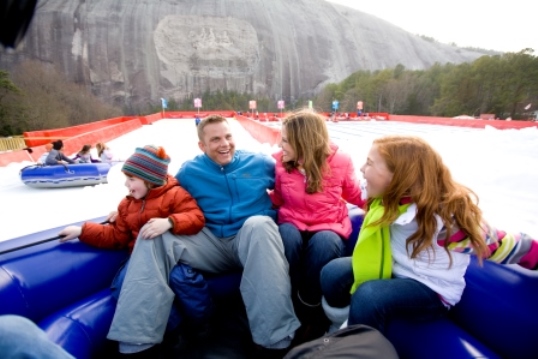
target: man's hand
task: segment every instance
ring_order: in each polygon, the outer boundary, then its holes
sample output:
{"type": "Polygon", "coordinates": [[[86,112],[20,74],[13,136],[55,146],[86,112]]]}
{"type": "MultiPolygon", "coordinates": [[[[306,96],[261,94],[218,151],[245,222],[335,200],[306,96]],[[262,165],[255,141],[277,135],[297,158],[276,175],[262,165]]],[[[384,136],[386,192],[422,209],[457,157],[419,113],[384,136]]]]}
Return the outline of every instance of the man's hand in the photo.
{"type": "Polygon", "coordinates": [[[152,239],[164,233],[172,228],[172,225],[168,219],[169,218],[152,218],[143,227],[140,232],[141,237],[147,239],[152,239]]]}
{"type": "Polygon", "coordinates": [[[81,232],[81,227],[77,226],[69,226],[65,228],[60,232],[59,231],[59,236],[65,236],[59,240],[61,241],[59,242],[65,242],[69,240],[71,240],[80,236],[81,232]]]}

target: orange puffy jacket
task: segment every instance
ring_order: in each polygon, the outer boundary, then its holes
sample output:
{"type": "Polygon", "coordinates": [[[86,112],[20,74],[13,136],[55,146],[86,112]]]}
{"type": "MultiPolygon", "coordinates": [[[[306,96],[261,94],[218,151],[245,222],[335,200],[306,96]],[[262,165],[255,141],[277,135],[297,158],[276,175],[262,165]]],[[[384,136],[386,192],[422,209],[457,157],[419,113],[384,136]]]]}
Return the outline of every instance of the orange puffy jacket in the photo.
{"type": "Polygon", "coordinates": [[[162,186],[151,189],[144,199],[138,199],[128,196],[121,201],[118,207],[118,214],[115,222],[107,225],[87,222],[82,226],[82,231],[79,240],[92,246],[109,249],[121,249],[128,248],[132,251],[140,230],[151,218],[170,218],[174,225],[170,232],[180,235],[192,235],[197,233],[205,226],[205,220],[202,212],[196,202],[186,190],[182,188],[174,177],[168,175],[167,183],[162,186]]]}

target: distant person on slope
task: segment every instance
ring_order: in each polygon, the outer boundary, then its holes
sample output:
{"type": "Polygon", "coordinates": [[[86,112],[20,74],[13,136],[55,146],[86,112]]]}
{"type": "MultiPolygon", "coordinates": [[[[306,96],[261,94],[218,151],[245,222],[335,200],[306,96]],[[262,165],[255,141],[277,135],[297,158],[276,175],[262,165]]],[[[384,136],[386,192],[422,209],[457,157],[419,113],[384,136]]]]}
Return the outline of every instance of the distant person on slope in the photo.
{"type": "Polygon", "coordinates": [[[102,162],[98,159],[94,159],[91,155],[90,151],[91,149],[91,145],[83,145],[82,149],[77,153],[73,160],[78,161],[78,163],[95,163],[102,162]]]}
{"type": "Polygon", "coordinates": [[[52,143],[48,143],[46,144],[45,145],[45,151],[40,157],[37,162],[37,164],[44,165],[46,162],[46,160],[52,148],[52,143]]]}
{"type": "Polygon", "coordinates": [[[97,152],[98,156],[102,163],[103,162],[112,162],[114,158],[113,152],[110,149],[106,144],[102,142],[98,142],[96,145],[97,152]]]}
{"type": "Polygon", "coordinates": [[[45,161],[45,165],[60,165],[68,163],[71,164],[77,163],[75,161],[65,156],[62,150],[64,145],[62,140],[58,140],[52,143],[52,148],[47,157],[45,161]]]}

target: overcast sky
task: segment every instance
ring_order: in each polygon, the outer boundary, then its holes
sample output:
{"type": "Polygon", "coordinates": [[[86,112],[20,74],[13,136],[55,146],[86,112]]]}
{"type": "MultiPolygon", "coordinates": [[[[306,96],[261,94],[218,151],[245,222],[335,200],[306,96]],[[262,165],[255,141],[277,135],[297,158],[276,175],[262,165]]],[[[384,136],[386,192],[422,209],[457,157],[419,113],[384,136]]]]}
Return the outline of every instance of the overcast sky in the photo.
{"type": "Polygon", "coordinates": [[[326,0],[336,3],[370,14],[387,21],[411,33],[431,37],[442,43],[454,43],[462,48],[468,46],[507,52],[518,52],[527,47],[534,49],[534,55],[538,55],[538,4],[532,0],[491,1],[483,0],[453,0],[449,2],[440,2],[429,0],[376,0],[370,1],[348,0],[326,0]]]}

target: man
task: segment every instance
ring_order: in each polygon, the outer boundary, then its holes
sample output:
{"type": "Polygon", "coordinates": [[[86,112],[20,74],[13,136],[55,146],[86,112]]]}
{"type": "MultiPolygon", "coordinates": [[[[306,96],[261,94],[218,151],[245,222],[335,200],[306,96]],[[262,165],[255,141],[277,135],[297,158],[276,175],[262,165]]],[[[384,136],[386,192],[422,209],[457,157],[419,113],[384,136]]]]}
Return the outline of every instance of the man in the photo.
{"type": "Polygon", "coordinates": [[[138,240],[132,255],[108,338],[120,342],[120,353],[132,353],[151,350],[152,346],[162,341],[163,336],[174,295],[168,284],[169,273],[177,262],[185,263],[198,270],[217,273],[243,268],[243,274],[240,287],[253,339],[263,354],[279,356],[291,344],[295,331],[301,325],[294,313],[291,298],[291,289],[283,245],[275,221],[276,212],[272,209],[267,190],[274,187],[274,163],[268,156],[235,150],[235,143],[227,120],[215,114],[202,120],[197,127],[200,148],[204,153],[185,163],[176,176],[181,184],[196,200],[204,213],[206,225],[199,234],[188,236],[175,236],[168,232],[151,240],[138,240]]]}

